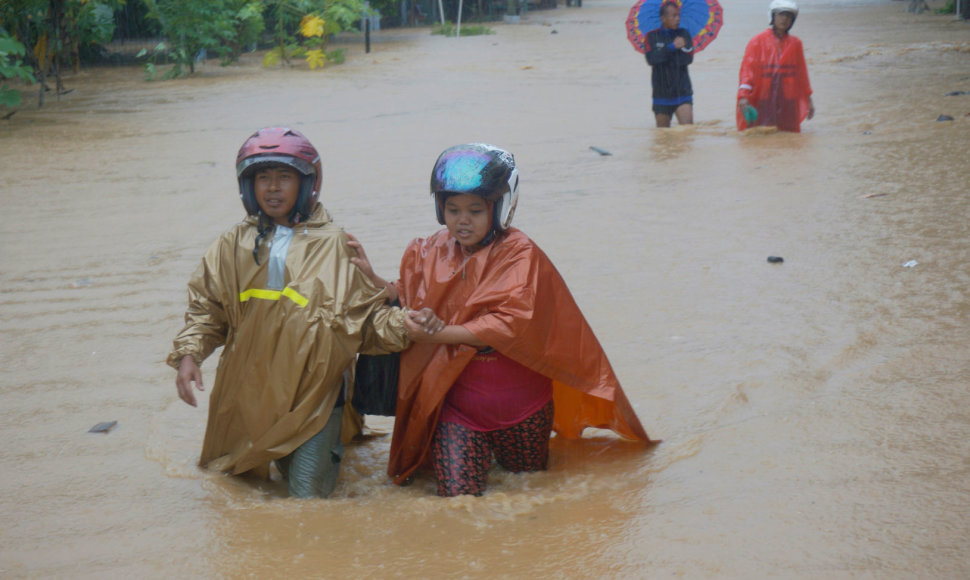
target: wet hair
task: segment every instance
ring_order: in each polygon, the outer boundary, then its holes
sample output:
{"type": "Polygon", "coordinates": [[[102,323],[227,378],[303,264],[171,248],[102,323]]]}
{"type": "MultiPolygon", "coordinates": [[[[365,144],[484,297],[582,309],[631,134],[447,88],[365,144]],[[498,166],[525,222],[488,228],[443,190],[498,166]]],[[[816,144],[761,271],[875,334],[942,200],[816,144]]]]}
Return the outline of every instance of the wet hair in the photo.
{"type": "Polygon", "coordinates": [[[669,7],[676,7],[678,6],[676,2],[672,0],[665,0],[661,5],[659,9],[659,15],[662,19],[666,12],[669,7]]]}

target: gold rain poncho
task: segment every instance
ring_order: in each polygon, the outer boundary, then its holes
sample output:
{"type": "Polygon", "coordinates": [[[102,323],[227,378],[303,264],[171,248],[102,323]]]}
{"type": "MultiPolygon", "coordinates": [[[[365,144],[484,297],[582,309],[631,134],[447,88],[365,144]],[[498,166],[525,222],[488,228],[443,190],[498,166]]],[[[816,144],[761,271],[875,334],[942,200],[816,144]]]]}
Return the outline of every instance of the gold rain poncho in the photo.
{"type": "Polygon", "coordinates": [[[349,260],[353,253],[342,230],[333,224],[326,210],[318,202],[307,222],[292,229],[278,228],[260,244],[260,265],[254,262],[253,250],[257,233],[257,219],[251,216],[222,235],[208,250],[188,285],[189,305],[185,315],[186,324],[174,341],[174,348],[166,361],[176,369],[182,357],[189,354],[199,364],[219,346],[224,346],[209,401],[209,417],[199,465],[235,474],[250,471],[267,478],[270,461],[287,455],[323,428],[340,395],[345,370],[352,366],[357,352],[376,353],[402,350],[409,345],[404,326],[405,310],[386,306],[386,290],[378,290],[349,260]],[[271,272],[271,255],[287,243],[284,271],[271,272]]]}

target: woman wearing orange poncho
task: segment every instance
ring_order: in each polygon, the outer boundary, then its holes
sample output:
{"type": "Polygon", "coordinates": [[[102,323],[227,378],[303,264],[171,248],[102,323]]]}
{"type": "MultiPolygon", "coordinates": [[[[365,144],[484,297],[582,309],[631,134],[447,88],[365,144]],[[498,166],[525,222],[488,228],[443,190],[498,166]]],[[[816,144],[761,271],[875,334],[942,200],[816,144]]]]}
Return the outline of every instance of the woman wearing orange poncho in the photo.
{"type": "Polygon", "coordinates": [[[413,346],[401,355],[398,401],[388,472],[397,484],[405,483],[415,470],[430,463],[437,479],[439,496],[482,495],[493,455],[501,466],[514,472],[543,470],[547,467],[551,429],[560,437],[579,438],[586,427],[609,428],[625,439],[651,443],[618,382],[604,352],[551,260],[521,231],[510,226],[517,200],[518,175],[512,154],[487,144],[467,144],[446,149],[437,160],[431,180],[439,222],[447,227],[425,239],[414,239],[402,258],[400,280],[391,285],[374,274],[359,243],[352,242],[361,257],[355,261],[379,287],[384,284],[410,308],[430,307],[447,325],[437,333],[412,333],[413,346]]]}
{"type": "Polygon", "coordinates": [[[811,97],[812,93],[801,41],[789,33],[799,12],[795,0],[773,0],[770,5],[771,27],[755,36],[747,45],[741,67],[737,109],[737,126],[739,131],[755,126],[774,126],[783,131],[800,132],[801,122],[814,116],[814,107],[811,97]]]}

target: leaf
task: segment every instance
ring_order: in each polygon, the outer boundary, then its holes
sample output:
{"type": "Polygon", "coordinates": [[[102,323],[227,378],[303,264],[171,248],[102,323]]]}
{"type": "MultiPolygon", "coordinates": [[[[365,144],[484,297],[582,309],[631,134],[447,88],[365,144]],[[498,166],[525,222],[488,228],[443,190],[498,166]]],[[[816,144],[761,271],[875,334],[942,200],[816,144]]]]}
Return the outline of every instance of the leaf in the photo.
{"type": "Polygon", "coordinates": [[[20,104],[22,98],[20,92],[13,89],[9,89],[5,86],[0,87],[0,105],[12,106],[16,106],[20,104]]]}
{"type": "Polygon", "coordinates": [[[324,33],[325,21],[317,15],[311,14],[307,14],[302,20],[300,24],[300,34],[307,38],[316,37],[321,37],[324,33]]]}
{"type": "Polygon", "coordinates": [[[6,54],[21,55],[25,55],[26,51],[24,45],[12,38],[3,36],[5,37],[0,37],[0,55],[6,54]]]}
{"type": "Polygon", "coordinates": [[[279,64],[282,58],[281,50],[278,46],[265,54],[262,61],[262,65],[267,68],[275,66],[279,64]]]}
{"type": "Polygon", "coordinates": [[[318,49],[307,51],[306,60],[311,70],[324,66],[326,62],[327,58],[323,51],[318,49]]]}
{"type": "Polygon", "coordinates": [[[335,64],[341,64],[345,62],[345,49],[341,48],[337,48],[327,53],[327,58],[328,62],[335,64]]]}

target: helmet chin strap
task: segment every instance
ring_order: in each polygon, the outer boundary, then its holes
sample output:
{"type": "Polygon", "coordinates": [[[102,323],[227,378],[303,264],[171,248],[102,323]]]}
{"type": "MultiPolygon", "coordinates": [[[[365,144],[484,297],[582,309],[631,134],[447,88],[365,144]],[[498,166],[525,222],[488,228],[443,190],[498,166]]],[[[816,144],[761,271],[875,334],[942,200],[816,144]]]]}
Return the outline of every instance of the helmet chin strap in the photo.
{"type": "Polygon", "coordinates": [[[478,244],[484,247],[492,243],[496,239],[498,231],[493,227],[490,231],[478,244]]]}
{"type": "Polygon", "coordinates": [[[301,175],[301,183],[297,201],[288,217],[289,223],[294,226],[308,220],[312,212],[317,193],[313,187],[314,185],[315,175],[301,175]]]}
{"type": "Polygon", "coordinates": [[[498,212],[499,204],[495,199],[487,202],[491,204],[492,220],[492,226],[489,232],[482,240],[479,244],[484,247],[492,243],[502,231],[499,225],[499,217],[498,212]]]}

